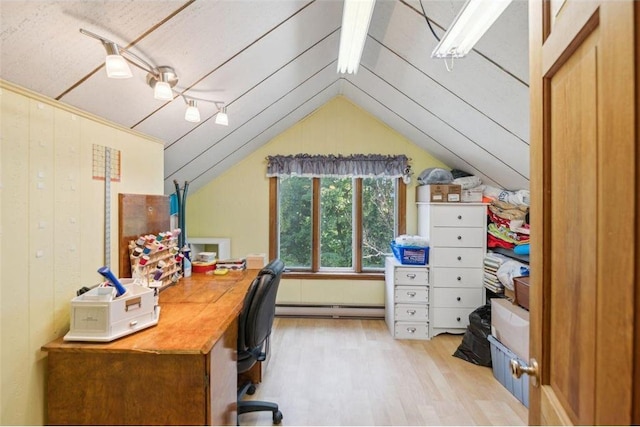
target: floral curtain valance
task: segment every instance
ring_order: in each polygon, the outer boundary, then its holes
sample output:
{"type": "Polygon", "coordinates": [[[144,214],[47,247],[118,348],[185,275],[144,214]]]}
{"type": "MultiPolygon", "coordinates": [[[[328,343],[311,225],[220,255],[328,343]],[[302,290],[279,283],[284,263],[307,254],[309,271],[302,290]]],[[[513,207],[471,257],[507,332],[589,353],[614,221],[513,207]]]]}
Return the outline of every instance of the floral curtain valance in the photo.
{"type": "Polygon", "coordinates": [[[407,174],[410,169],[406,155],[384,155],[376,154],[364,155],[360,154],[344,156],[340,155],[318,155],[298,154],[296,155],[287,155],[267,156],[267,177],[290,176],[321,177],[342,177],[346,176],[355,177],[401,177],[407,174]]]}

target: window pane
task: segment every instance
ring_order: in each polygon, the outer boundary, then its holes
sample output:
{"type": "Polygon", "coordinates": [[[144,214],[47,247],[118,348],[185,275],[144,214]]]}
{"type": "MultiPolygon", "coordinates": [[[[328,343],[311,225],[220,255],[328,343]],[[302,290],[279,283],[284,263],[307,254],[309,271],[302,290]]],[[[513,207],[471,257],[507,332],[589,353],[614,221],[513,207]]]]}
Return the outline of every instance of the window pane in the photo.
{"type": "Polygon", "coordinates": [[[389,245],[395,236],[395,180],[387,178],[364,178],[363,183],[362,230],[363,234],[362,251],[362,268],[384,268],[385,255],[391,252],[389,245]]]}
{"type": "Polygon", "coordinates": [[[321,189],[320,200],[321,211],[320,218],[320,228],[321,232],[320,241],[321,252],[320,257],[320,266],[325,268],[329,267],[336,268],[352,268],[353,231],[353,182],[351,178],[320,178],[320,185],[321,189]]]}
{"type": "Polygon", "coordinates": [[[299,177],[281,177],[279,183],[279,256],[288,268],[310,268],[312,257],[312,179],[299,177]]]}

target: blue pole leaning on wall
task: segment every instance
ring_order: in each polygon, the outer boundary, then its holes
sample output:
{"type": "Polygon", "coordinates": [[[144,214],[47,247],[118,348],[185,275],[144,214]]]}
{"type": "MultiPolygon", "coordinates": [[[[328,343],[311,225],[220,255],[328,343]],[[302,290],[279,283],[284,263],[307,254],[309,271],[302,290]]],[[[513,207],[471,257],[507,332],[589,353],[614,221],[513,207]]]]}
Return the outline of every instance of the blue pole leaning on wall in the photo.
{"type": "Polygon", "coordinates": [[[186,200],[189,184],[186,180],[181,194],[180,186],[177,180],[174,180],[174,184],[176,189],[177,202],[178,206],[178,221],[181,232],[179,236],[178,245],[184,256],[183,261],[183,273],[184,277],[190,276],[190,248],[186,238],[186,223],[185,219],[186,213],[186,200]]]}

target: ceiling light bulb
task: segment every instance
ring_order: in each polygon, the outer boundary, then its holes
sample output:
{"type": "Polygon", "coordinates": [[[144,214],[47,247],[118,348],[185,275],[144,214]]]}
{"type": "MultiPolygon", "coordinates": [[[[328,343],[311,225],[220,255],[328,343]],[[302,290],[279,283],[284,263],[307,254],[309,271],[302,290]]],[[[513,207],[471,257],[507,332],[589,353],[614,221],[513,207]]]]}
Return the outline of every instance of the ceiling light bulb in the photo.
{"type": "Polygon", "coordinates": [[[107,52],[105,63],[107,75],[110,78],[119,79],[130,78],[133,76],[130,68],[123,56],[121,56],[118,47],[115,43],[108,43],[104,42],[103,44],[107,52]]]}
{"type": "Polygon", "coordinates": [[[228,126],[229,122],[228,123],[228,118],[226,106],[220,109],[216,116],[215,123],[220,125],[227,126],[228,126]]]}
{"type": "Polygon", "coordinates": [[[194,123],[197,123],[201,121],[200,113],[195,100],[189,100],[188,102],[188,106],[185,112],[185,116],[184,117],[186,121],[194,123]]]}
{"type": "Polygon", "coordinates": [[[154,98],[159,100],[168,101],[173,100],[173,93],[171,87],[169,83],[164,81],[156,81],[154,88],[154,98]]]}

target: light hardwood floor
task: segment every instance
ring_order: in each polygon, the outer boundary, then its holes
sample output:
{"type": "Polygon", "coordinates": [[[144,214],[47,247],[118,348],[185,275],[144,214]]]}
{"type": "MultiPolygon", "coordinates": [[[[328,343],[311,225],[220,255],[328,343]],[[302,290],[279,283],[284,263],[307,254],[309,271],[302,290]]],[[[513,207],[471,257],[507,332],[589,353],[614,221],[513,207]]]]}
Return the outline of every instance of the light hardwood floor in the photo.
{"type": "MultiPolygon", "coordinates": [[[[284,416],[282,425],[314,426],[331,425],[527,425],[528,410],[493,377],[491,368],[481,367],[453,356],[463,336],[443,334],[429,341],[394,340],[389,333],[383,320],[323,319],[276,318],[272,334],[271,354],[262,383],[250,398],[277,402],[284,416]]],[[[271,413],[248,413],[240,416],[240,425],[272,425],[271,413]]]]}

